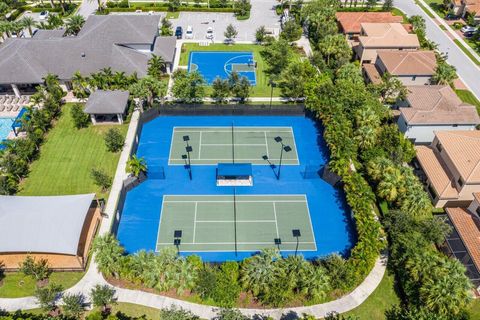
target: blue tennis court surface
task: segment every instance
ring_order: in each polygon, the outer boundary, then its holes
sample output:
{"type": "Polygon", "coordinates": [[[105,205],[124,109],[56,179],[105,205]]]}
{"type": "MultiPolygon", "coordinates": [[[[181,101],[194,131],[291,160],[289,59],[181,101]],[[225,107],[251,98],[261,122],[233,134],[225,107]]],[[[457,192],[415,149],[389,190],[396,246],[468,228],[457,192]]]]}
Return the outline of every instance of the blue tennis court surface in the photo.
{"type": "Polygon", "coordinates": [[[188,71],[198,71],[204,78],[207,83],[211,85],[216,77],[220,77],[222,79],[227,79],[230,74],[234,71],[247,78],[252,86],[256,85],[256,67],[254,57],[252,52],[233,52],[211,51],[191,51],[189,58],[188,71]]]}
{"type": "Polygon", "coordinates": [[[284,254],[293,254],[297,245],[300,253],[310,259],[336,252],[347,256],[355,241],[355,232],[342,191],[333,187],[314,174],[305,174],[306,168],[319,168],[328,162],[328,151],[316,122],[307,117],[293,116],[161,116],[145,124],[142,130],[137,155],[145,158],[149,169],[148,179],[127,193],[117,232],[118,239],[129,253],[145,250],[157,251],[164,247],[173,245],[177,231],[181,231],[181,241],[178,248],[181,254],[198,254],[206,261],[242,260],[265,247],[277,247],[275,240],[281,238],[280,250],[284,254]],[[174,136],[180,128],[204,128],[200,143],[192,136],[188,142],[193,149],[192,160],[221,156],[222,152],[209,150],[205,146],[214,144],[222,150],[232,136],[232,132],[211,139],[208,135],[209,131],[221,132],[231,127],[234,122],[235,142],[241,145],[245,143],[263,144],[248,154],[256,159],[252,168],[253,186],[236,187],[235,201],[233,187],[216,186],[217,164],[201,161],[192,166],[192,181],[189,177],[188,167],[172,163],[171,145],[187,142],[176,142],[174,136]],[[296,147],[287,154],[296,160],[281,168],[281,177],[279,181],[268,160],[274,165],[278,163],[281,145],[266,133],[273,129],[284,138],[282,142],[296,147]],[[263,128],[263,136],[267,141],[262,143],[258,136],[259,128],[263,128]],[[269,156],[264,165],[259,161],[268,150],[269,156]],[[301,237],[295,237],[292,230],[300,230],[301,237]]]}

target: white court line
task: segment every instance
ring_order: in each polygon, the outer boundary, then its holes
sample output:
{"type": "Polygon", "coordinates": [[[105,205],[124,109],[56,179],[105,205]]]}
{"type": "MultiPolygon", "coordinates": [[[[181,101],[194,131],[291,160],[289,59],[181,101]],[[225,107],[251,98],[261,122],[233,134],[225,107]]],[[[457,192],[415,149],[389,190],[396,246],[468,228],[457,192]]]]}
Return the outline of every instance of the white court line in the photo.
{"type": "Polygon", "coordinates": [[[268,158],[269,160],[270,158],[268,144],[267,137],[267,133],[268,132],[264,131],[265,143],[266,150],[266,154],[268,158]]]}
{"type": "MultiPolygon", "coordinates": [[[[231,143],[227,144],[213,143],[206,143],[208,144],[203,144],[203,146],[229,146],[233,145],[231,143]]],[[[235,143],[234,146],[265,146],[265,144],[243,144],[235,143]]]]}
{"type": "MultiPolygon", "coordinates": [[[[308,200],[306,195],[304,195],[305,199],[305,201],[307,208],[307,212],[310,224],[312,236],[314,240],[315,238],[316,240],[315,235],[313,225],[311,218],[311,215],[308,203],[308,200]]],[[[315,251],[317,250],[317,246],[315,241],[314,243],[315,247],[315,251]]]]}
{"type": "Polygon", "coordinates": [[[201,159],[201,155],[202,139],[202,132],[200,132],[199,141],[199,148],[198,157],[197,157],[200,161],[201,159]]]}
{"type": "MultiPolygon", "coordinates": [[[[242,223],[259,223],[257,222],[264,223],[276,223],[276,220],[236,220],[238,221],[232,220],[198,220],[195,222],[200,223],[242,223]]],[[[278,234],[278,229],[277,232],[278,234]]]]}
{"type": "MultiPolygon", "coordinates": [[[[236,243],[234,242],[219,242],[211,243],[207,242],[187,243],[182,242],[181,245],[232,245],[236,243]]],[[[237,242],[237,244],[248,245],[250,244],[255,245],[262,245],[264,244],[271,245],[274,243],[272,242],[237,242]]],[[[296,241],[292,242],[283,242],[282,240],[282,244],[294,244],[298,243],[296,241]]],[[[157,245],[170,245],[171,247],[172,243],[170,242],[168,243],[157,243],[157,245]]],[[[314,242],[299,242],[299,244],[314,244],[314,242]]]]}
{"type": "Polygon", "coordinates": [[[294,146],[295,154],[297,163],[300,163],[300,160],[298,154],[298,149],[297,149],[295,136],[293,130],[293,129],[294,128],[290,127],[291,134],[294,146]]]}
{"type": "Polygon", "coordinates": [[[272,202],[273,206],[274,215],[275,219],[275,223],[276,229],[277,238],[279,238],[279,233],[278,226],[277,217],[276,206],[275,202],[272,202]]]}
{"type": "Polygon", "coordinates": [[[195,203],[194,220],[193,237],[193,243],[195,243],[196,228],[197,218],[197,210],[198,204],[196,201],[195,203]]]}
{"type": "MultiPolygon", "coordinates": [[[[192,161],[230,161],[233,159],[229,158],[224,158],[222,159],[218,158],[212,159],[208,159],[202,158],[204,159],[192,159],[192,161]]],[[[239,158],[235,160],[246,161],[257,161],[264,160],[260,158],[252,159],[239,158]]],[[[282,159],[282,166],[283,165],[289,165],[283,162],[288,161],[294,161],[297,163],[299,162],[295,159],[284,159],[286,158],[282,159]]],[[[184,161],[184,159],[174,158],[176,159],[170,159],[173,161],[184,161]]],[[[278,160],[279,162],[279,159],[269,159],[272,160],[278,160]]]]}
{"type": "Polygon", "coordinates": [[[156,244],[157,242],[156,249],[157,249],[160,233],[161,223],[163,218],[163,214],[164,204],[165,195],[163,195],[162,198],[162,207],[161,207],[159,223],[157,231],[157,237],[156,244]]]}
{"type": "MultiPolygon", "coordinates": [[[[272,129],[272,130],[251,129],[250,129],[245,129],[247,130],[240,130],[235,132],[238,133],[251,133],[249,132],[260,133],[266,132],[273,133],[291,133],[291,128],[290,130],[284,129],[286,130],[276,130],[272,129]]],[[[229,131],[227,130],[210,130],[206,129],[208,130],[175,130],[175,132],[184,133],[202,132],[209,133],[224,133],[229,131]]],[[[238,127],[235,127],[236,131],[238,127]]]]}
{"type": "MultiPolygon", "coordinates": [[[[165,200],[164,203],[232,203],[235,201],[231,200],[179,200],[165,200]]],[[[234,202],[238,203],[242,202],[243,203],[270,203],[274,202],[283,203],[305,203],[305,201],[303,200],[250,200],[237,200],[234,202]]]]}

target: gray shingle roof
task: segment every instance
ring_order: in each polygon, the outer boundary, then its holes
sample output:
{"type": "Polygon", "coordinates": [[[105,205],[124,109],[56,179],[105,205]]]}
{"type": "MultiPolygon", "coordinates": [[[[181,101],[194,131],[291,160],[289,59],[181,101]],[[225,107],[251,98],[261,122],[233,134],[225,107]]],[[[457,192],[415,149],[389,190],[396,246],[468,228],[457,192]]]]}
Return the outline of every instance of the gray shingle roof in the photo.
{"type": "Polygon", "coordinates": [[[76,255],[83,226],[91,203],[94,198],[95,194],[81,194],[83,195],[29,197],[25,196],[0,196],[0,253],[14,252],[49,253],[76,255]]]}
{"type": "Polygon", "coordinates": [[[91,94],[86,104],[85,112],[89,114],[122,114],[126,109],[129,96],[129,91],[115,90],[111,91],[97,90],[91,94]]]}
{"type": "Polygon", "coordinates": [[[161,56],[164,60],[165,62],[172,63],[174,62],[174,59],[176,47],[176,38],[175,36],[172,36],[168,37],[157,37],[155,41],[153,53],[158,56],[161,56]]]}
{"type": "Polygon", "coordinates": [[[33,39],[37,40],[41,40],[57,38],[63,37],[65,31],[64,29],[46,30],[40,29],[36,31],[33,36],[33,39]]]}
{"type": "MultiPolygon", "coordinates": [[[[40,83],[47,73],[52,73],[58,75],[60,79],[66,80],[70,79],[76,70],[85,76],[104,68],[110,67],[116,71],[122,71],[129,74],[136,72],[141,77],[146,74],[147,63],[151,56],[148,50],[153,50],[158,33],[159,15],[124,15],[98,16],[92,15],[87,20],[79,35],[74,37],[56,37],[52,35],[38,38],[23,38],[7,39],[4,44],[0,45],[0,84],[21,83],[40,83]]],[[[168,60],[176,44],[170,40],[164,42],[162,37],[158,37],[159,43],[164,43],[173,46],[172,50],[162,46],[162,52],[166,52],[164,59],[168,60]]]]}

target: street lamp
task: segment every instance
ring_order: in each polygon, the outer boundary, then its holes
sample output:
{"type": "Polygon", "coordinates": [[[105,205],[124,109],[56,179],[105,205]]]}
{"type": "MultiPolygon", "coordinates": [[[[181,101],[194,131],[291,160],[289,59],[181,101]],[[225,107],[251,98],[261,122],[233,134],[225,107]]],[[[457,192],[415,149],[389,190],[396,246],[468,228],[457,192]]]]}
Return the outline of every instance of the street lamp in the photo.
{"type": "Polygon", "coordinates": [[[179,247],[181,243],[182,231],[183,230],[174,230],[174,239],[173,244],[176,246],[177,250],[177,254],[179,254],[179,247]]]}
{"type": "Polygon", "coordinates": [[[279,136],[278,136],[273,139],[276,141],[276,142],[281,144],[281,151],[280,155],[279,166],[277,176],[277,180],[281,179],[280,178],[281,168],[282,164],[283,154],[284,151],[288,153],[289,152],[292,150],[290,146],[286,145],[283,143],[283,139],[279,136]]]}
{"type": "Polygon", "coordinates": [[[297,256],[298,249],[299,245],[299,238],[301,235],[301,233],[299,229],[293,229],[292,232],[293,237],[297,238],[296,239],[296,243],[295,256],[297,256]]]}

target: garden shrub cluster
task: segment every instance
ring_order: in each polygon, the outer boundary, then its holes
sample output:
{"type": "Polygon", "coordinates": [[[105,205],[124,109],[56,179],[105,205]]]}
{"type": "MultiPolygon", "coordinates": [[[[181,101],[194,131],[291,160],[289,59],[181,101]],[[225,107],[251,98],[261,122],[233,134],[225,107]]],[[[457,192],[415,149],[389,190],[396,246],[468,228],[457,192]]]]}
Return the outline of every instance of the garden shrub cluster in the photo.
{"type": "Polygon", "coordinates": [[[41,108],[35,107],[27,107],[27,111],[22,118],[22,129],[26,134],[25,139],[16,139],[3,142],[6,148],[0,151],[0,194],[7,195],[11,195],[16,193],[18,189],[20,181],[28,175],[29,169],[29,164],[38,157],[40,145],[42,144],[46,134],[51,127],[53,122],[60,115],[61,107],[63,103],[62,99],[65,94],[59,84],[58,77],[50,74],[44,78],[45,84],[37,87],[37,92],[30,98],[35,106],[41,105],[41,108]]]}

